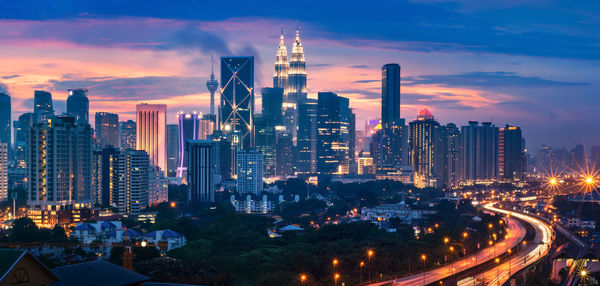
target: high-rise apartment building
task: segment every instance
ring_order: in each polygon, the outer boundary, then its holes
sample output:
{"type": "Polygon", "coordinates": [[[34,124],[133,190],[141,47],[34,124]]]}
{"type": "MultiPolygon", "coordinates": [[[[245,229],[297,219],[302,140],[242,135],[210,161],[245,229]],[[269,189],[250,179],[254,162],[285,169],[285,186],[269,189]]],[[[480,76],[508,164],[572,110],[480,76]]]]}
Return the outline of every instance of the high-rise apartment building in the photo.
{"type": "Polygon", "coordinates": [[[124,214],[139,215],[143,209],[149,205],[149,174],[150,162],[148,154],[142,150],[121,150],[118,161],[119,182],[117,195],[114,202],[119,212],[124,214]]]}
{"type": "Polygon", "coordinates": [[[255,149],[243,149],[237,151],[236,167],[237,171],[237,181],[236,185],[238,193],[245,194],[254,194],[259,195],[263,190],[263,155],[255,149]]]}
{"type": "Polygon", "coordinates": [[[86,89],[71,89],[67,91],[69,91],[69,95],[67,99],[67,113],[75,118],[78,123],[89,123],[89,101],[87,96],[88,90],[86,89]]]}
{"type": "Polygon", "coordinates": [[[96,112],[95,117],[95,130],[96,140],[102,149],[109,146],[115,147],[119,147],[118,114],[105,112],[96,112]]]}
{"type": "Polygon", "coordinates": [[[503,179],[516,180],[520,180],[524,179],[525,170],[524,169],[524,154],[522,144],[522,136],[520,127],[507,125],[505,127],[499,129],[498,144],[498,177],[503,179]]]}
{"type": "Polygon", "coordinates": [[[187,173],[187,178],[189,193],[189,200],[193,203],[210,202],[214,202],[215,197],[215,177],[217,170],[217,154],[215,149],[217,142],[210,140],[192,140],[186,142],[186,146],[188,154],[188,162],[189,170],[187,173]]]}
{"type": "Polygon", "coordinates": [[[419,187],[431,186],[433,187],[438,185],[438,179],[436,176],[438,173],[436,169],[439,162],[436,162],[436,157],[439,151],[436,148],[436,141],[439,135],[439,124],[428,109],[424,108],[419,113],[415,121],[410,122],[409,149],[409,159],[413,168],[414,174],[414,184],[419,187]]]}
{"type": "Polygon", "coordinates": [[[93,152],[92,169],[92,195],[94,204],[106,208],[116,205],[116,200],[118,195],[119,181],[119,149],[110,146],[93,152]]]}
{"type": "Polygon", "coordinates": [[[145,150],[148,154],[150,159],[151,165],[159,167],[163,173],[167,171],[166,133],[166,118],[167,106],[164,104],[149,104],[144,103],[136,105],[136,150],[145,150]]]}
{"type": "Polygon", "coordinates": [[[321,174],[347,174],[349,170],[350,118],[349,102],[348,98],[338,96],[337,94],[330,92],[318,92],[318,99],[317,122],[317,171],[321,174]]]}
{"type": "Polygon", "coordinates": [[[34,108],[35,122],[38,123],[47,121],[50,117],[54,115],[54,111],[53,107],[52,96],[50,92],[35,90],[34,93],[34,108]]]}
{"type": "Polygon", "coordinates": [[[56,117],[48,124],[39,123],[29,129],[27,170],[28,186],[28,204],[30,208],[41,209],[48,209],[45,207],[60,207],[76,203],[93,203],[92,192],[92,131],[89,124],[76,124],[74,117],[56,117]]]}
{"type": "Polygon", "coordinates": [[[201,116],[200,123],[200,127],[198,137],[198,139],[202,140],[206,140],[210,134],[211,135],[215,130],[216,120],[214,115],[208,114],[206,114],[201,116]]]}
{"type": "Polygon", "coordinates": [[[444,178],[445,178],[444,182],[448,187],[458,186],[459,182],[460,160],[460,132],[456,125],[452,123],[450,123],[445,126],[445,135],[446,139],[445,141],[447,144],[443,146],[446,150],[446,165],[444,178]]]}
{"type": "Polygon", "coordinates": [[[273,123],[266,119],[264,112],[263,114],[256,114],[254,122],[255,122],[255,146],[257,150],[263,154],[264,166],[264,177],[272,177],[276,175],[276,138],[275,127],[273,123]]]}
{"type": "Polygon", "coordinates": [[[132,120],[123,121],[119,122],[119,132],[120,144],[120,148],[129,149],[136,149],[136,122],[132,120]]]}
{"type": "Polygon", "coordinates": [[[461,127],[460,137],[461,159],[461,174],[460,179],[464,182],[471,182],[479,180],[488,181],[496,178],[497,173],[498,145],[498,128],[494,126],[491,122],[483,122],[480,126],[477,121],[469,121],[469,125],[461,127]]]}
{"type": "Polygon", "coordinates": [[[254,57],[221,57],[221,96],[219,129],[226,133],[232,133],[239,137],[239,145],[241,149],[254,148],[254,125],[253,121],[254,113],[254,57]]]}
{"type": "Polygon", "coordinates": [[[162,173],[157,167],[153,166],[149,166],[148,173],[149,176],[148,181],[148,205],[153,206],[163,202],[168,202],[168,180],[165,176],[163,171],[162,173]]]}

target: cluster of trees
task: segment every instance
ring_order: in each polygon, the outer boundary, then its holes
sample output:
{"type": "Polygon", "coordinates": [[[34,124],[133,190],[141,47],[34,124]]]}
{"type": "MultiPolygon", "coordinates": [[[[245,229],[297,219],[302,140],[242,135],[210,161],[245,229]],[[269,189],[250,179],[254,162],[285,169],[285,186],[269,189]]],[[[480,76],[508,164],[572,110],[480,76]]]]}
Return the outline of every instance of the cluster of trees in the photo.
{"type": "Polygon", "coordinates": [[[63,242],[68,240],[65,230],[61,226],[57,225],[52,229],[42,228],[38,228],[36,224],[28,217],[23,217],[14,221],[12,229],[8,234],[8,235],[0,238],[0,242],[16,242],[20,243],[41,242],[63,242]]]}
{"type": "MultiPolygon", "coordinates": [[[[368,271],[367,249],[376,251],[371,261],[372,280],[381,276],[385,279],[417,272],[423,270],[423,262],[419,259],[422,254],[428,255],[425,267],[434,267],[444,262],[444,255],[451,255],[443,241],[445,237],[451,238],[449,244],[455,246],[454,259],[477,250],[477,244],[485,245],[491,233],[503,231],[500,227],[488,228],[489,222],[498,225],[498,218],[479,212],[467,201],[457,203],[442,201],[434,208],[439,212],[425,224],[438,226],[433,233],[422,235],[416,240],[411,226],[399,225],[396,233],[388,233],[367,222],[323,226],[318,231],[308,227],[302,232],[287,232],[278,238],[268,238],[266,230],[273,224],[273,219],[263,216],[236,214],[224,205],[218,213],[197,219],[179,218],[165,210],[159,217],[157,221],[161,228],[170,228],[185,234],[189,245],[169,252],[167,257],[176,258],[180,264],[177,277],[157,271],[147,274],[158,280],[221,285],[295,285],[301,272],[309,276],[307,285],[324,285],[333,283],[333,273],[339,273],[346,285],[358,284],[361,279],[366,280],[368,271]],[[339,264],[333,267],[332,259],[338,259],[339,264]],[[468,230],[468,239],[464,239],[463,232],[468,230]],[[480,216],[481,220],[472,220],[474,215],[480,216]],[[361,272],[360,261],[365,262],[361,272]]],[[[302,202],[303,206],[285,206],[283,212],[294,212],[296,208],[322,208],[323,204],[312,200],[302,202]]]]}

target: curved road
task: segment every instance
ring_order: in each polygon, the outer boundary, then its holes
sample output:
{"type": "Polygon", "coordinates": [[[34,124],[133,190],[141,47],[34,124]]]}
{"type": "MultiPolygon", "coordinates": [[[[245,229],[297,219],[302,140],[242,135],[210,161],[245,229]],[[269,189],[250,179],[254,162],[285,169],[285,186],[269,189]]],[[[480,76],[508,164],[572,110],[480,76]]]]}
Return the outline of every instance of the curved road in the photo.
{"type": "MultiPolygon", "coordinates": [[[[486,248],[474,254],[432,270],[426,272],[391,280],[369,284],[373,286],[386,285],[426,285],[443,279],[453,275],[453,273],[457,273],[476,266],[482,263],[490,260],[514,247],[522,241],[526,233],[526,229],[521,223],[514,219],[507,217],[509,231],[506,239],[495,244],[494,246],[486,248]]],[[[486,206],[490,211],[495,211],[495,209],[486,206]]],[[[474,285],[472,281],[470,285],[474,285]]]]}
{"type": "Polygon", "coordinates": [[[493,204],[489,204],[484,207],[492,211],[505,214],[516,217],[525,221],[533,226],[535,230],[535,237],[532,243],[527,246],[526,251],[523,251],[507,260],[501,262],[494,268],[481,273],[475,277],[470,277],[466,279],[459,281],[457,285],[479,285],[483,284],[488,285],[502,285],[509,279],[512,274],[532,264],[547,254],[554,238],[554,234],[550,225],[545,222],[534,217],[493,207],[493,204]]]}

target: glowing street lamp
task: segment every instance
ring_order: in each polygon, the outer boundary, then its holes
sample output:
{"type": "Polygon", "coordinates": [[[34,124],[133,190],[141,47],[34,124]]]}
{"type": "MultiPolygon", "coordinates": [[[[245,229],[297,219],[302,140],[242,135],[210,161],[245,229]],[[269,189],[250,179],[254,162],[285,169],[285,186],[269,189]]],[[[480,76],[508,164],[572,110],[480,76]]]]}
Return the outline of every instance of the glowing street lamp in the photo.
{"type": "Polygon", "coordinates": [[[423,254],[422,253],[421,258],[423,262],[423,274],[422,278],[423,286],[425,285],[425,268],[426,256],[427,255],[423,254]]]}
{"type": "Polygon", "coordinates": [[[335,285],[337,285],[337,281],[340,279],[340,275],[339,273],[335,273],[334,275],[334,279],[335,285]]]}
{"type": "Polygon", "coordinates": [[[361,261],[359,265],[360,269],[360,281],[362,284],[362,270],[365,264],[364,261],[361,261]]]}
{"type": "Polygon", "coordinates": [[[335,269],[335,266],[336,268],[338,263],[339,263],[338,259],[333,259],[332,263],[335,269]]]}
{"type": "Polygon", "coordinates": [[[368,274],[369,282],[371,279],[371,260],[374,255],[374,250],[370,249],[368,250],[367,251],[367,256],[369,265],[368,266],[368,274]]]}
{"type": "Polygon", "coordinates": [[[300,281],[303,286],[305,284],[307,279],[307,275],[303,274],[301,274],[300,277],[300,281]]]}

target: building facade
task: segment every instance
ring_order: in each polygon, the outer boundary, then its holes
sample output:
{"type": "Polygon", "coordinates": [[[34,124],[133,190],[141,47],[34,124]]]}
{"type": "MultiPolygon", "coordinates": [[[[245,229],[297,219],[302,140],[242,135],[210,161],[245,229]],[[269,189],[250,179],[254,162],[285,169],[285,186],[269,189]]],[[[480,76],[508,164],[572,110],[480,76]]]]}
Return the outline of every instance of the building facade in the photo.
{"type": "Polygon", "coordinates": [[[241,149],[254,148],[254,125],[253,121],[254,113],[254,57],[221,57],[221,97],[220,112],[219,129],[226,133],[231,133],[239,135],[239,143],[241,149]]]}
{"type": "Polygon", "coordinates": [[[409,155],[415,178],[414,182],[417,187],[433,187],[438,184],[436,176],[436,157],[438,150],[436,150],[436,140],[439,135],[439,124],[427,108],[425,108],[419,112],[417,120],[411,122],[409,139],[410,143],[409,148],[409,155]]]}
{"type": "Polygon", "coordinates": [[[126,149],[136,149],[136,122],[132,120],[128,120],[119,122],[119,133],[120,143],[119,147],[126,149]]]}
{"type": "Polygon", "coordinates": [[[178,149],[179,158],[178,160],[177,177],[184,178],[188,176],[186,174],[188,165],[188,161],[186,149],[186,142],[190,140],[199,140],[200,118],[197,113],[178,113],[177,117],[178,119],[179,140],[178,149]]]}
{"type": "Polygon", "coordinates": [[[185,142],[188,154],[188,162],[189,170],[187,174],[187,178],[189,193],[188,200],[193,203],[214,202],[215,196],[215,173],[217,170],[217,158],[215,150],[216,142],[209,140],[194,140],[185,142]]]}
{"type": "Polygon", "coordinates": [[[119,212],[124,214],[139,215],[143,209],[149,205],[149,175],[150,161],[149,156],[144,150],[122,150],[119,155],[118,163],[119,179],[118,192],[114,202],[119,212]]]}
{"type": "Polygon", "coordinates": [[[87,96],[88,90],[86,89],[68,89],[69,95],[67,101],[67,113],[75,118],[78,123],[85,123],[85,124],[89,123],[89,101],[87,96]]]}
{"type": "Polygon", "coordinates": [[[319,92],[318,96],[317,137],[317,172],[320,174],[347,174],[349,169],[350,117],[349,101],[348,98],[338,96],[337,94],[330,92],[319,92]]]}
{"type": "Polygon", "coordinates": [[[167,171],[166,133],[166,118],[167,106],[164,104],[149,104],[143,103],[136,106],[136,149],[146,151],[149,156],[151,164],[160,168],[163,173],[167,171]]]}
{"type": "Polygon", "coordinates": [[[237,151],[237,157],[236,161],[237,165],[237,182],[236,184],[237,192],[243,194],[260,194],[263,190],[263,155],[255,149],[243,149],[237,151]]]}
{"type": "Polygon", "coordinates": [[[96,140],[102,149],[108,146],[119,147],[119,138],[118,125],[119,123],[118,118],[118,114],[105,112],[97,112],[95,115],[95,130],[96,140]]]}
{"type": "Polygon", "coordinates": [[[53,107],[52,96],[50,92],[35,90],[34,93],[34,108],[35,122],[38,123],[46,121],[54,115],[54,111],[53,107]]]}

